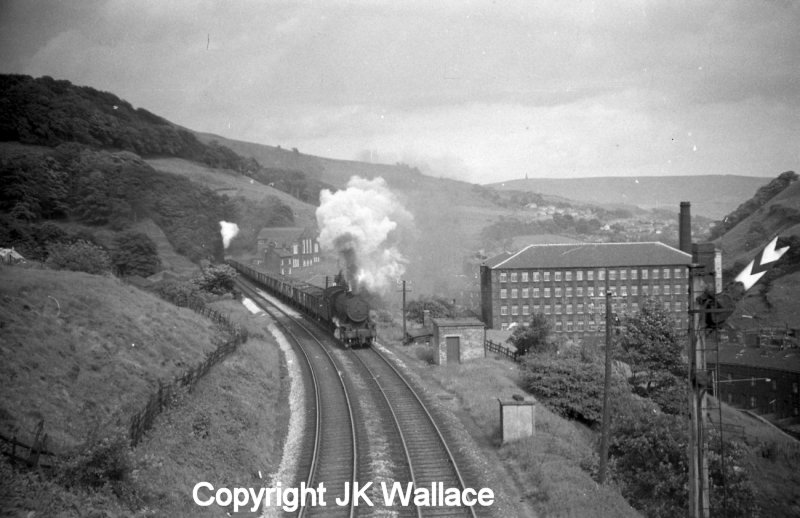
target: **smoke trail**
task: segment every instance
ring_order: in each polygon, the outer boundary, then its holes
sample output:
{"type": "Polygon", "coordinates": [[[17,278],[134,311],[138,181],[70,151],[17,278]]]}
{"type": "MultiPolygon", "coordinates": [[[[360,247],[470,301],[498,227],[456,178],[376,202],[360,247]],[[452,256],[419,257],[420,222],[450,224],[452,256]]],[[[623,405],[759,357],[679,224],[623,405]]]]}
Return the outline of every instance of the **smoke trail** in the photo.
{"type": "Polygon", "coordinates": [[[320,195],[320,206],[316,212],[317,221],[320,228],[319,243],[324,250],[335,251],[345,261],[347,278],[354,288],[362,287],[374,293],[384,293],[405,271],[406,260],[398,249],[398,226],[410,224],[413,218],[400,203],[382,178],[369,180],[354,176],[349,181],[346,189],[333,193],[324,189],[320,195]]]}
{"type": "Polygon", "coordinates": [[[231,241],[239,232],[239,228],[237,224],[224,221],[220,221],[221,233],[222,236],[224,249],[227,249],[231,241]]]}

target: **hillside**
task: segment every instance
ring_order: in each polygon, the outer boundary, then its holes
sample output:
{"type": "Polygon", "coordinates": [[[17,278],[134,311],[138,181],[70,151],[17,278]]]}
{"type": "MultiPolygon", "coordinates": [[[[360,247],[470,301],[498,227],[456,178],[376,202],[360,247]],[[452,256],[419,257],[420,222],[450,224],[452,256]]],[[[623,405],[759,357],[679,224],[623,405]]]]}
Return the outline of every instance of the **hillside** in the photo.
{"type": "Polygon", "coordinates": [[[797,262],[798,246],[800,242],[800,182],[794,181],[785,185],[780,192],[767,199],[761,199],[757,204],[751,199],[741,207],[755,205],[754,209],[723,235],[715,241],[723,256],[724,283],[730,282],[772,238],[779,236],[779,246],[793,245],[789,252],[749,291],[731,322],[738,326],[749,327],[756,325],[800,327],[800,304],[796,295],[800,289],[800,273],[797,262]],[[742,314],[756,318],[741,318],[742,314]]]}
{"type": "Polygon", "coordinates": [[[462,181],[430,177],[404,165],[387,165],[329,159],[252,143],[239,142],[212,135],[198,134],[198,138],[209,143],[215,140],[245,157],[253,158],[266,167],[300,168],[309,176],[340,189],[345,187],[352,175],[370,179],[382,177],[414,218],[413,228],[402,229],[406,238],[401,248],[408,261],[407,278],[415,284],[416,294],[437,293],[456,293],[460,285],[464,258],[473,254],[482,247],[481,232],[490,224],[500,218],[512,215],[514,210],[497,203],[497,198],[490,190],[462,181]]]}
{"type": "Polygon", "coordinates": [[[735,208],[754,191],[766,182],[766,178],[726,175],[699,175],[697,176],[644,176],[635,178],[621,177],[600,177],[565,179],[541,178],[519,179],[488,185],[494,189],[528,191],[564,197],[573,200],[604,206],[628,206],[633,205],[646,209],[678,207],[681,201],[691,201],[693,214],[719,219],[735,208]]]}
{"type": "Polygon", "coordinates": [[[30,438],[38,420],[43,419],[54,448],[62,452],[82,442],[99,427],[126,426],[131,415],[141,409],[160,381],[169,381],[189,366],[201,361],[224,337],[211,321],[187,309],[179,308],[114,278],[67,271],[42,270],[0,266],[0,317],[3,329],[0,345],[0,431],[8,437],[16,430],[21,437],[30,438]]]}

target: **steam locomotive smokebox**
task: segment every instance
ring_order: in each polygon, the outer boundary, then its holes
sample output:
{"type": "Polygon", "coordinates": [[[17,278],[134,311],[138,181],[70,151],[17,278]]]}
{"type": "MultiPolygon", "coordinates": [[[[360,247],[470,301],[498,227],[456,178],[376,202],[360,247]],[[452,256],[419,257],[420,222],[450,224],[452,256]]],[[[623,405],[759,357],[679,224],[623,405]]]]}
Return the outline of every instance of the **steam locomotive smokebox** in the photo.
{"type": "Polygon", "coordinates": [[[331,317],[335,317],[340,320],[348,320],[355,323],[360,323],[366,321],[369,316],[369,305],[360,295],[347,292],[345,288],[340,286],[335,286],[325,289],[325,297],[331,301],[331,317]]]}
{"type": "Polygon", "coordinates": [[[502,438],[502,444],[527,437],[532,437],[535,433],[535,402],[531,399],[527,400],[520,396],[516,396],[510,400],[504,400],[498,399],[500,411],[500,419],[502,438]]]}
{"type": "Polygon", "coordinates": [[[348,294],[337,299],[337,303],[345,306],[339,310],[348,316],[347,317],[354,322],[364,322],[369,316],[369,307],[366,301],[360,296],[349,293],[348,294]]]}

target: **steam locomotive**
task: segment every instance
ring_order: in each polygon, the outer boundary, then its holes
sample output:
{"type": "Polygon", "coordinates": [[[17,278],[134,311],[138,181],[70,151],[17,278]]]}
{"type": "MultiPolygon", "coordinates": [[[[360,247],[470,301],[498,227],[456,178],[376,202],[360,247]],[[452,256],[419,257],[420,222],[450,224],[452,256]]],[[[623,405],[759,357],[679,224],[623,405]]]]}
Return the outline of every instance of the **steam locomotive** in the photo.
{"type": "Polygon", "coordinates": [[[260,284],[279,297],[326,325],[346,347],[369,347],[375,337],[375,327],[370,318],[370,306],[364,298],[350,291],[339,275],[332,286],[322,288],[278,274],[260,272],[229,258],[227,263],[245,277],[260,284]]]}

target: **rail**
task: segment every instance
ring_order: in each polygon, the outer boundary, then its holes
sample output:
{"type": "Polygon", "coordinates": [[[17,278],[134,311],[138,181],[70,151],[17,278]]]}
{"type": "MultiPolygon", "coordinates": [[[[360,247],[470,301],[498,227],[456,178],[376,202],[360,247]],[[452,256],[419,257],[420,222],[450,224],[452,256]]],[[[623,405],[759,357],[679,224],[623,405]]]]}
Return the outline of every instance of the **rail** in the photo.
{"type": "MultiPolygon", "coordinates": [[[[275,311],[305,331],[312,340],[317,343],[331,369],[329,379],[335,377],[342,394],[348,418],[349,444],[352,449],[352,463],[348,466],[350,487],[355,487],[357,468],[357,444],[353,411],[349,393],[340,374],[341,370],[327,349],[304,325],[277,305],[270,303],[274,310],[260,304],[272,317],[276,322],[292,339],[294,346],[299,352],[309,370],[314,394],[315,407],[313,449],[304,482],[307,487],[314,487],[321,483],[325,486],[331,485],[325,478],[322,471],[327,471],[327,476],[332,479],[336,474],[336,466],[331,467],[331,461],[323,462],[323,456],[336,456],[342,446],[335,438],[337,426],[334,420],[323,420],[324,412],[331,412],[334,418],[340,414],[335,409],[336,403],[333,391],[321,387],[325,380],[323,370],[314,369],[315,361],[320,362],[320,355],[308,351],[294,332],[276,315],[275,311]]],[[[298,518],[317,513],[325,509],[300,506],[297,513],[298,518]]],[[[238,279],[236,284],[255,299],[264,299],[258,293],[238,279]]],[[[352,498],[348,509],[342,509],[352,518],[356,512],[352,498]]],[[[318,362],[317,367],[322,368],[318,362]]]]}
{"type": "MultiPolygon", "coordinates": [[[[362,357],[368,354],[374,354],[390,370],[412,399],[425,415],[425,421],[430,424],[445,454],[447,460],[459,485],[462,489],[467,487],[453,455],[442,432],[427,407],[406,379],[388,359],[376,347],[362,351],[355,351],[359,360],[372,375],[384,396],[391,410],[403,441],[404,450],[408,456],[409,467],[415,486],[418,481],[424,485],[427,481],[420,481],[410,456],[410,451],[403,434],[401,425],[397,419],[396,407],[402,405],[403,401],[395,401],[393,405],[381,384],[378,380],[387,381],[384,376],[375,376],[372,370],[367,366],[362,357]]],[[[467,506],[469,517],[476,518],[476,513],[474,506],[467,506]]],[[[423,516],[422,511],[418,506],[417,513],[419,517],[423,516]]],[[[430,437],[425,437],[426,444],[430,444],[430,437]]],[[[437,509],[431,509],[432,513],[437,514],[437,509]]],[[[442,479],[438,475],[437,480],[442,479]]]]}

